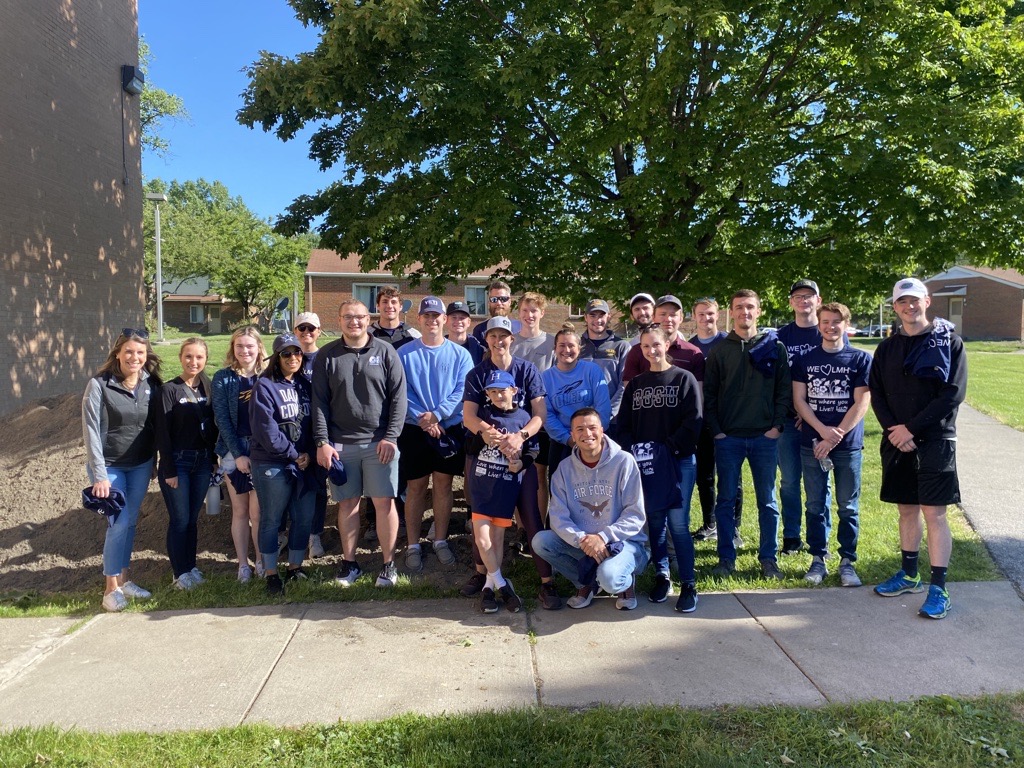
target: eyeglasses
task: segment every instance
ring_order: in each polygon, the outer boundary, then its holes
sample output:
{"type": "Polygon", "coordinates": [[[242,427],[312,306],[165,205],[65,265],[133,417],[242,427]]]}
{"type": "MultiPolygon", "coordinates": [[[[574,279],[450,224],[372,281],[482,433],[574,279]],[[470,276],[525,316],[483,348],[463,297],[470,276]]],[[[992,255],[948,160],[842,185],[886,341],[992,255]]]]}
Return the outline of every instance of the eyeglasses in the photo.
{"type": "Polygon", "coordinates": [[[302,324],[298,326],[297,325],[296,330],[303,333],[312,333],[318,329],[316,327],[309,324],[302,324]]]}
{"type": "Polygon", "coordinates": [[[303,353],[299,350],[289,351],[286,350],[279,353],[280,358],[288,358],[301,357],[303,353]]]}
{"type": "Polygon", "coordinates": [[[511,301],[511,296],[494,296],[489,298],[489,302],[493,304],[503,303],[507,303],[511,301]]]}
{"type": "Polygon", "coordinates": [[[817,294],[795,294],[790,296],[790,300],[795,300],[803,302],[815,300],[817,294]]]}
{"type": "Polygon", "coordinates": [[[347,314],[342,316],[342,319],[347,322],[363,322],[368,320],[369,315],[364,314],[362,315],[357,315],[347,314]]]}
{"type": "Polygon", "coordinates": [[[121,330],[121,335],[127,338],[129,338],[134,336],[143,339],[149,339],[149,333],[145,328],[139,329],[126,327],[121,330]]]}

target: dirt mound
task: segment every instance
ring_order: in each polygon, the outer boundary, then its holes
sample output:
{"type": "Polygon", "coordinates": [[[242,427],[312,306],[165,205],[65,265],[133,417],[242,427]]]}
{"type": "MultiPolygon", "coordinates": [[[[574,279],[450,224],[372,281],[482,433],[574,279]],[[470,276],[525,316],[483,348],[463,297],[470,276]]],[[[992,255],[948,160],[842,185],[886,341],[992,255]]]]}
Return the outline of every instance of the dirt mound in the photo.
{"type": "MultiPolygon", "coordinates": [[[[4,479],[0,486],[0,592],[31,590],[45,593],[102,592],[102,551],[106,521],[81,506],[81,491],[87,484],[81,422],[81,394],[36,401],[8,417],[5,435],[0,440],[0,472],[4,479]]],[[[167,512],[156,481],[152,482],[138,520],[131,577],[151,590],[170,583],[171,575],[165,547],[167,512]]],[[[200,515],[198,550],[200,569],[210,573],[234,574],[236,566],[230,531],[230,509],[226,499],[218,516],[200,515]]],[[[441,586],[452,586],[464,580],[470,560],[468,536],[452,536],[452,544],[461,564],[452,570],[428,574],[424,578],[441,586]]],[[[323,539],[329,555],[315,563],[330,565],[340,562],[340,542],[336,527],[336,506],[327,507],[327,527],[323,539]]],[[[380,551],[360,550],[360,564],[372,572],[381,566],[380,551]]],[[[456,518],[450,530],[461,535],[466,511],[461,508],[461,481],[457,478],[456,518]]]]}

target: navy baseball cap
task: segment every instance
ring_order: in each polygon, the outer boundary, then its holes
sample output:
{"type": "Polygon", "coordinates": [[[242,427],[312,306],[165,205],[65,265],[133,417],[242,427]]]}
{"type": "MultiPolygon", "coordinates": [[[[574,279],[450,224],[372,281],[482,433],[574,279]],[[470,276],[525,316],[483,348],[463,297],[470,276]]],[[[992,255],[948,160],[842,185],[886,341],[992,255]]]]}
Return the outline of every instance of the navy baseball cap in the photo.
{"type": "Polygon", "coordinates": [[[445,308],[443,302],[438,298],[434,296],[427,296],[421,300],[419,307],[418,314],[434,313],[441,314],[445,314],[445,308]]]}
{"type": "Polygon", "coordinates": [[[682,310],[683,306],[680,300],[675,295],[665,295],[658,298],[655,304],[656,308],[667,304],[671,304],[682,310]]]}
{"type": "Polygon", "coordinates": [[[817,284],[815,281],[807,279],[803,279],[796,282],[791,286],[790,295],[801,289],[809,289],[816,295],[820,296],[820,292],[817,284]]]}
{"type": "Polygon", "coordinates": [[[273,343],[273,353],[276,354],[289,347],[295,347],[301,350],[301,345],[295,335],[291,333],[285,333],[276,337],[273,343]]]}
{"type": "Polygon", "coordinates": [[[461,313],[471,317],[471,313],[466,303],[461,301],[450,302],[448,306],[446,314],[451,315],[457,313],[461,313]]]}
{"type": "Polygon", "coordinates": [[[499,369],[493,371],[489,374],[485,384],[485,389],[503,389],[517,386],[511,373],[499,369]]]}
{"type": "Polygon", "coordinates": [[[592,312],[599,311],[608,314],[609,312],[609,306],[606,301],[598,299],[591,299],[586,305],[584,314],[588,314],[592,312]]]}

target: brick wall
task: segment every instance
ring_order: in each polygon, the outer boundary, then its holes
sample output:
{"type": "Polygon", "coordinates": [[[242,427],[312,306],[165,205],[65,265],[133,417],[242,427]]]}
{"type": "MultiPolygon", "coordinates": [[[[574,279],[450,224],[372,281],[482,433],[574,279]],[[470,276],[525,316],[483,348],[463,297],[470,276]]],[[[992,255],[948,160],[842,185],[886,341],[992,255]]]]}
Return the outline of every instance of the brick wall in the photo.
{"type": "Polygon", "coordinates": [[[124,120],[122,116],[121,64],[137,64],[137,2],[133,0],[0,0],[0,215],[0,296],[0,326],[4,330],[0,356],[8,372],[0,386],[0,413],[6,413],[34,399],[82,390],[123,326],[140,327],[143,321],[141,224],[142,204],[138,97],[124,94],[124,120]]]}
{"type": "MultiPolygon", "coordinates": [[[[1024,338],[1024,289],[1004,284],[988,278],[978,277],[963,279],[947,279],[928,282],[928,288],[932,294],[940,292],[947,286],[966,286],[961,335],[968,340],[1019,340],[1024,338]]],[[[938,317],[949,318],[949,297],[933,296],[930,314],[938,317]]]]}

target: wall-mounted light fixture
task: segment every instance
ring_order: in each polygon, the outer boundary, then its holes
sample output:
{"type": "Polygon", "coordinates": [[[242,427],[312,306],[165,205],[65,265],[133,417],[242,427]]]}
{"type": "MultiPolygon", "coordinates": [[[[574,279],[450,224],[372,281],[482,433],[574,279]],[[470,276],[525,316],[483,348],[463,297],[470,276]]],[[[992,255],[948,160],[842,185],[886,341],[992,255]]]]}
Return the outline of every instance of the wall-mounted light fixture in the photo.
{"type": "Polygon", "coordinates": [[[122,87],[125,92],[135,95],[139,95],[143,90],[145,83],[145,77],[139,68],[131,65],[123,65],[121,69],[122,73],[122,87]]]}

